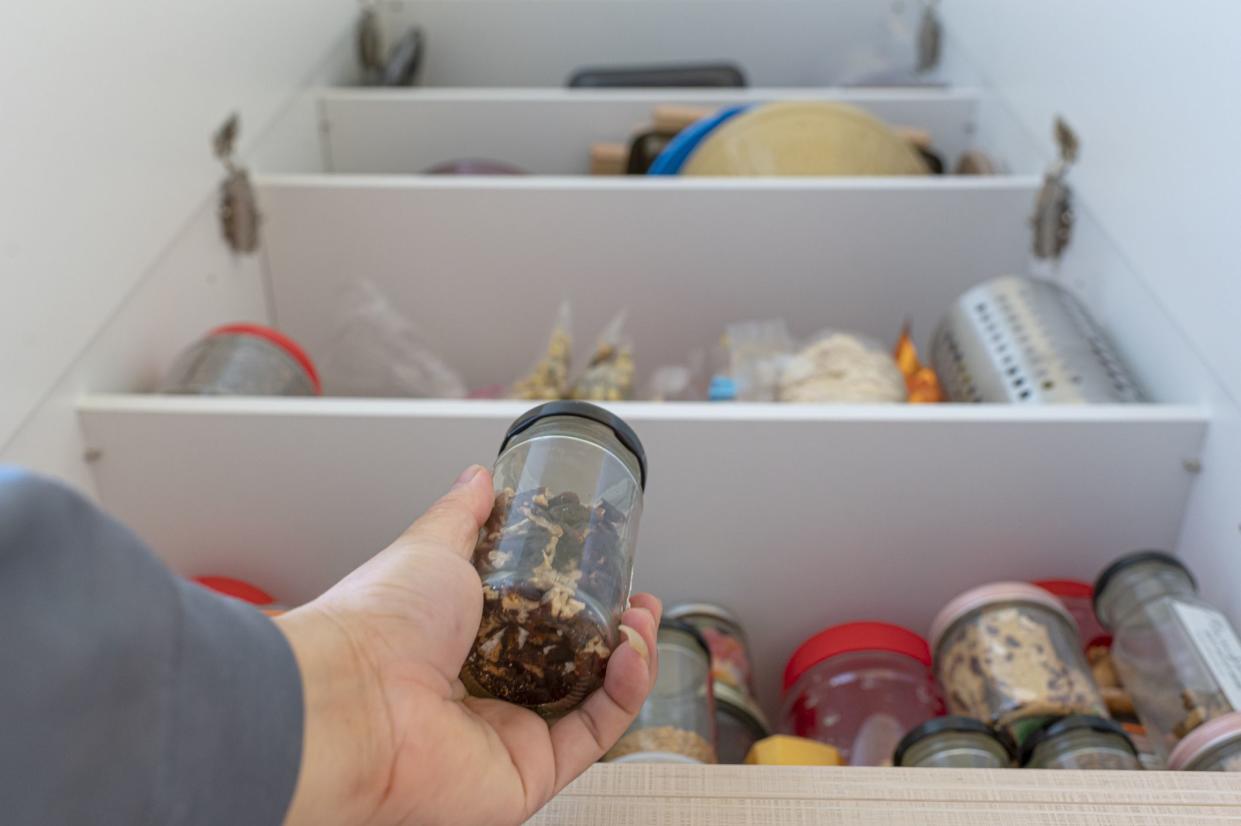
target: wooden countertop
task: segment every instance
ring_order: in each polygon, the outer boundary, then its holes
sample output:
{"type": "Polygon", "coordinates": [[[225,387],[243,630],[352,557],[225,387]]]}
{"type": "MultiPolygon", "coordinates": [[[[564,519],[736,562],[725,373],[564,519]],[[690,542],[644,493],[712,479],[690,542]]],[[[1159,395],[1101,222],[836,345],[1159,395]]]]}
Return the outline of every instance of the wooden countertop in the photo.
{"type": "Polygon", "coordinates": [[[941,824],[945,826],[1024,826],[1036,824],[1095,824],[1104,825],[1241,823],[1241,775],[1212,773],[943,770],[729,766],[597,765],[576,781],[530,822],[539,826],[590,824],[693,826],[864,824],[941,824]]]}

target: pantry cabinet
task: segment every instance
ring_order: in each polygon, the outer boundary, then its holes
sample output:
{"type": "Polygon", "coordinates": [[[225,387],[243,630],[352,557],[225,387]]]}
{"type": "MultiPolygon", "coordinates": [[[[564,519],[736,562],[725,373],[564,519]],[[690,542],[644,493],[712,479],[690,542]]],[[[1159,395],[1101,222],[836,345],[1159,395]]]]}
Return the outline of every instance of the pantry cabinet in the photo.
{"type": "MultiPolygon", "coordinates": [[[[596,330],[625,306],[644,372],[682,359],[737,319],[783,317],[801,337],[830,326],[889,340],[907,319],[921,347],[959,293],[1002,272],[1033,273],[1060,281],[1080,296],[1139,378],[1147,403],[1091,406],[857,406],[632,402],[615,406],[644,439],[651,470],[634,586],[674,599],[728,604],[748,626],[763,705],[775,711],[782,665],[799,641],[832,622],[875,617],[925,630],[938,607],[963,588],[993,579],[1090,578],[1115,556],[1142,547],[1173,549],[1196,570],[1205,596],[1241,623],[1241,341],[1235,328],[1241,293],[1231,248],[1241,182],[1234,156],[1241,109],[1233,100],[1241,13],[1226,1],[1163,5],[941,1],[939,63],[914,76],[924,4],[904,0],[386,0],[378,5],[385,39],[419,24],[429,44],[415,89],[359,88],[352,29],[358,6],[348,1],[195,4],[195,14],[131,0],[101,6],[77,2],[78,20],[114,34],[70,55],[66,64],[99,79],[88,91],[47,69],[48,56],[18,43],[0,86],[19,123],[1,160],[18,191],[3,238],[1,458],[63,477],[90,491],[184,574],[224,574],[258,582],[288,604],[310,599],[389,540],[469,462],[487,463],[523,402],[371,399],[227,399],[155,396],[148,392],[179,350],[215,324],[243,320],[277,324],[315,355],[329,351],[343,296],[358,280],[372,283],[473,386],[507,382],[540,352],[560,300],[570,298],[579,330],[596,330]],[[1001,162],[996,175],[912,178],[718,179],[588,177],[590,144],[623,137],[660,104],[720,105],[802,99],[849,101],[889,122],[926,131],[946,158],[980,148],[1001,162]],[[745,67],[751,88],[731,90],[566,90],[564,80],[581,65],[726,57],[745,67]],[[238,160],[248,168],[261,217],[258,254],[233,253],[220,236],[211,134],[232,110],[242,114],[238,160]],[[1030,215],[1055,150],[1051,124],[1058,113],[1077,131],[1082,153],[1070,173],[1074,234],[1060,261],[1034,259],[1030,215]],[[449,157],[496,157],[534,173],[512,178],[454,178],[416,174],[449,157]],[[876,86],[902,76],[921,85],[876,86]]],[[[728,797],[711,773],[746,770],[680,768],[582,781],[546,821],[654,822],[620,812],[634,791],[728,797]]],[[[1065,777],[1035,783],[1078,788],[1084,802],[1108,799],[1089,822],[1110,823],[1130,804],[1172,823],[1183,800],[1235,812],[1241,796],[1204,780],[1168,779],[1127,796],[1065,777]]],[[[878,822],[893,812],[865,793],[843,800],[789,804],[806,823],[846,810],[878,822]]],[[[33,6],[4,10],[6,34],[35,33],[52,15],[33,6]]],[[[1032,791],[980,774],[977,794],[1018,807],[1032,791]]],[[[799,773],[773,779],[774,799],[801,798],[799,773]]],[[[842,784],[901,784],[896,775],[842,773],[842,784]]],[[[957,822],[993,822],[963,809],[957,822]]]]}

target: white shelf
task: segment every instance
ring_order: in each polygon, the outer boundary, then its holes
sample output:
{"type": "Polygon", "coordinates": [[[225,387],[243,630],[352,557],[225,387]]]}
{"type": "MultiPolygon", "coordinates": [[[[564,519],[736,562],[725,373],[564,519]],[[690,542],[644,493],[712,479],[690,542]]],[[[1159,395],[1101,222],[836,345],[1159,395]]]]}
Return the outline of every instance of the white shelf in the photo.
{"type": "Polygon", "coordinates": [[[894,341],[904,318],[912,319],[916,335],[927,339],[951,302],[965,289],[999,273],[1025,270],[1028,239],[1027,218],[1039,182],[1034,177],[930,180],[921,178],[694,180],[633,181],[628,179],[550,178],[488,179],[318,175],[258,179],[275,321],[320,360],[329,352],[340,317],[342,292],[358,278],[373,282],[473,387],[510,382],[542,353],[559,302],[571,298],[579,344],[585,349],[615,311],[628,308],[627,330],[634,338],[640,380],[657,365],[684,363],[691,351],[712,346],[731,322],[784,316],[796,336],[809,336],[826,327],[856,330],[882,341],[894,341]]]}
{"type": "Polygon", "coordinates": [[[871,0],[767,0],[740,3],[735,0],[462,0],[384,0],[380,7],[388,38],[396,37],[410,25],[421,26],[428,46],[419,79],[424,86],[564,86],[571,73],[581,66],[726,60],[739,64],[754,87],[815,86],[842,83],[913,66],[921,3],[879,3],[871,0]]]}
{"type": "MultiPolygon", "coordinates": [[[[1139,547],[1170,547],[1176,538],[1192,476],[1184,462],[1198,457],[1208,415],[1198,407],[1162,405],[1027,408],[1008,406],[813,406],[632,403],[612,407],[636,428],[649,454],[651,471],[634,584],[670,600],[716,600],[740,612],[754,642],[761,695],[771,709],[784,661],[801,640],[825,624],[863,618],[887,619],[925,631],[935,611],[959,589],[998,578],[1093,577],[1111,557],[1139,547]]],[[[491,464],[505,429],[528,403],[325,399],[211,399],[131,395],[85,397],[78,406],[88,448],[100,452],[93,469],[102,500],[184,574],[224,573],[257,582],[290,603],[311,598],[392,539],[471,462],[491,464]]]]}
{"type": "Polygon", "coordinates": [[[504,161],[536,174],[587,174],[591,144],[627,142],[632,133],[649,123],[654,107],[667,104],[713,107],[782,100],[812,100],[850,103],[864,109],[889,124],[926,130],[949,169],[973,142],[982,95],[975,89],[880,89],[590,90],[492,88],[488,89],[322,89],[317,94],[324,147],[325,171],[349,174],[416,174],[440,162],[464,158],[483,158],[504,161]]]}

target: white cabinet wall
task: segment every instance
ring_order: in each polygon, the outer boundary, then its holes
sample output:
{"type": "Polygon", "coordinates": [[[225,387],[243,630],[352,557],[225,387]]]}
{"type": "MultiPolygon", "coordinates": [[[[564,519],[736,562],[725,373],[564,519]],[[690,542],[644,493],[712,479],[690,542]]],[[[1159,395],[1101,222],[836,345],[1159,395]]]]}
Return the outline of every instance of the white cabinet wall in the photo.
{"type": "Polygon", "coordinates": [[[825,624],[868,615],[925,628],[934,609],[961,588],[999,577],[1093,576],[1111,557],[1141,546],[1174,547],[1192,563],[1210,596],[1241,621],[1241,370],[1241,342],[1233,326],[1241,285],[1227,254],[1241,189],[1228,152],[1238,116],[1228,80],[1241,74],[1226,39],[1241,20],[1230,3],[1106,10],[1064,2],[1009,4],[943,0],[945,90],[840,90],[831,83],[910,65],[919,4],[779,0],[537,0],[383,3],[390,27],[418,20],[430,36],[425,90],[347,90],[352,2],[209,4],[176,14],[133,0],[72,10],[108,37],[83,42],[66,65],[42,51],[54,14],[30,3],[3,11],[4,33],[25,33],[0,99],[22,122],[1,162],[18,196],[6,199],[0,338],[2,456],[89,486],[183,573],[222,573],[255,579],[289,602],[308,599],[387,540],[469,461],[487,461],[520,404],[422,401],[169,399],[142,395],[179,349],[214,323],[244,319],[275,322],[322,355],[341,291],[356,277],[376,282],[476,384],[507,379],[538,352],[557,301],[572,295],[583,337],[626,304],[648,367],[675,360],[737,318],[787,315],[799,335],[834,324],[889,339],[908,314],[922,342],[957,293],[992,274],[1029,268],[1027,218],[1050,147],[1051,113],[1062,112],[1082,136],[1076,240],[1055,273],[1081,294],[1138,371],[1153,403],[1092,408],[619,405],[647,442],[653,465],[637,582],[670,599],[714,599],[738,609],[755,639],[767,707],[775,705],[775,676],[798,640],[825,624]],[[932,133],[941,148],[985,147],[1006,161],[1007,174],[984,179],[740,181],[603,180],[580,177],[589,143],[635,127],[654,101],[721,102],[767,96],[843,98],[932,133]],[[555,88],[578,63],[743,55],[757,91],[570,93],[555,88]],[[240,108],[264,218],[262,255],[234,257],[217,237],[208,136],[229,111],[240,108]],[[462,155],[515,152],[537,175],[520,179],[435,180],[415,175],[469,133],[462,155]],[[87,91],[62,65],[108,80],[87,91]],[[713,9],[728,21],[703,28],[713,9]]]}

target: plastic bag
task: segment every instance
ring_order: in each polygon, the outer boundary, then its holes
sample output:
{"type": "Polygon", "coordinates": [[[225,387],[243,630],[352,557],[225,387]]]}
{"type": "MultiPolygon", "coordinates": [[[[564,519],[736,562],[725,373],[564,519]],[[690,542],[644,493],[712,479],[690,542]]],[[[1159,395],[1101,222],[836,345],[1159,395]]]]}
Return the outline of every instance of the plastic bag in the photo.
{"type": "Polygon", "coordinates": [[[569,301],[561,303],[549,341],[546,352],[529,373],[514,383],[509,394],[511,398],[530,400],[555,400],[565,398],[568,391],[571,355],[571,310],[569,301]]]}
{"type": "Polygon", "coordinates": [[[826,331],[814,337],[807,345],[784,364],[778,383],[778,400],[789,402],[826,403],[897,403],[906,401],[907,393],[904,377],[893,358],[884,348],[855,335],[838,331],[826,331]]]}
{"type": "Polygon", "coordinates": [[[790,356],[794,344],[783,319],[734,323],[726,327],[725,346],[728,352],[729,368],[736,390],[736,399],[742,401],[773,401],[776,397],[777,386],[784,363],[790,356]]]}
{"type": "Polygon", "coordinates": [[[643,398],[653,401],[701,401],[707,399],[705,370],[706,364],[706,354],[704,350],[698,349],[691,352],[684,364],[660,366],[653,371],[646,385],[646,391],[643,398]]]}
{"type": "Polygon", "coordinates": [[[597,401],[619,401],[633,398],[634,366],[631,346],[623,334],[625,315],[623,310],[615,316],[598,338],[595,350],[586,369],[573,385],[571,395],[572,399],[597,401]]]}
{"type": "Polygon", "coordinates": [[[392,302],[370,281],[360,280],[347,289],[339,305],[340,311],[330,346],[320,371],[326,396],[460,398],[466,395],[466,385],[461,375],[436,355],[421,339],[414,324],[398,312],[392,302]]]}

